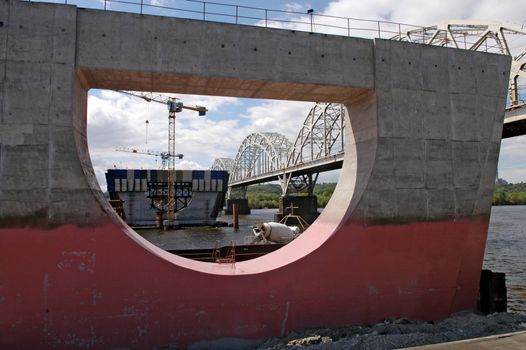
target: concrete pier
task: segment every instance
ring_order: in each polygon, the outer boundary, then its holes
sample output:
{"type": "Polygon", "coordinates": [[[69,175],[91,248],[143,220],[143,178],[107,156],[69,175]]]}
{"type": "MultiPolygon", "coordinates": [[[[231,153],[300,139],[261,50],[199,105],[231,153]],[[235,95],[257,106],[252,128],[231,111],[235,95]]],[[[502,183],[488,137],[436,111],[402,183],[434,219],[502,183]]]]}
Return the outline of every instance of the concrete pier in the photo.
{"type": "Polygon", "coordinates": [[[248,202],[249,201],[245,198],[237,198],[233,199],[227,199],[226,203],[227,205],[225,210],[225,214],[230,215],[231,215],[233,211],[232,210],[233,204],[237,204],[238,206],[238,214],[241,215],[249,215],[251,212],[248,202]]]}
{"type": "MultiPolygon", "coordinates": [[[[317,219],[319,215],[317,203],[317,197],[314,195],[306,195],[304,196],[281,196],[279,202],[279,209],[274,218],[275,221],[280,222],[286,215],[295,215],[299,216],[309,224],[311,224],[317,219]]],[[[284,222],[288,225],[298,225],[297,220],[291,218],[290,222],[284,222]]]]}
{"type": "Polygon", "coordinates": [[[505,107],[511,57],[384,40],[372,40],[142,15],[81,9],[70,6],[8,0],[0,2],[0,170],[0,306],[0,348],[152,348],[156,347],[233,348],[251,347],[267,338],[310,327],[373,323],[391,316],[430,320],[475,307],[486,237],[505,107]],[[144,240],[127,226],[104,199],[92,169],[86,139],[87,91],[91,88],[117,89],[344,103],[347,108],[345,157],[338,186],[326,209],[302,236],[279,250],[257,259],[231,264],[203,263],[172,255],[144,240]]]}

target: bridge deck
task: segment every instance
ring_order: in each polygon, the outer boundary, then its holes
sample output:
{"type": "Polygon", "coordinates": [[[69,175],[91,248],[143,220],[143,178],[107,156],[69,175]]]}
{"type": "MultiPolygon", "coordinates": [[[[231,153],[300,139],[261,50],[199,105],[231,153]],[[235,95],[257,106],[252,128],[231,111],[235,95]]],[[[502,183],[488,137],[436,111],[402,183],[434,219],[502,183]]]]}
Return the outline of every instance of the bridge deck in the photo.
{"type": "Polygon", "coordinates": [[[503,131],[502,138],[506,138],[518,136],[526,134],[526,105],[524,103],[515,107],[507,109],[504,121],[503,131]]]}

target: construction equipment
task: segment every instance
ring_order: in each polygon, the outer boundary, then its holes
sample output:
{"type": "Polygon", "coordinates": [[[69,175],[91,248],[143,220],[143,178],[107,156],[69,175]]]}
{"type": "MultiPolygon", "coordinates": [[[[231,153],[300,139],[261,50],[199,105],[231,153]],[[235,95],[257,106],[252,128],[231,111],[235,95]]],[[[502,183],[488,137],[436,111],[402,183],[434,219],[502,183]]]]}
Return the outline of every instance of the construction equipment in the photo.
{"type": "Polygon", "coordinates": [[[162,170],[166,170],[167,160],[171,157],[181,159],[185,156],[184,155],[179,153],[177,154],[170,154],[167,152],[163,152],[147,150],[135,149],[137,148],[116,147],[116,151],[129,153],[149,155],[155,156],[161,158],[161,168],[162,170]]]}
{"type": "Polygon", "coordinates": [[[168,108],[169,112],[168,117],[169,121],[168,132],[168,151],[165,155],[164,163],[168,173],[166,197],[164,208],[165,208],[167,214],[165,228],[173,227],[174,220],[175,218],[176,206],[175,171],[175,158],[179,156],[175,152],[175,124],[176,114],[180,112],[184,109],[196,111],[199,113],[199,116],[204,116],[208,110],[204,107],[198,106],[186,106],[176,98],[154,93],[130,91],[118,90],[120,92],[132,96],[140,98],[148,102],[155,102],[165,104],[168,108]]]}

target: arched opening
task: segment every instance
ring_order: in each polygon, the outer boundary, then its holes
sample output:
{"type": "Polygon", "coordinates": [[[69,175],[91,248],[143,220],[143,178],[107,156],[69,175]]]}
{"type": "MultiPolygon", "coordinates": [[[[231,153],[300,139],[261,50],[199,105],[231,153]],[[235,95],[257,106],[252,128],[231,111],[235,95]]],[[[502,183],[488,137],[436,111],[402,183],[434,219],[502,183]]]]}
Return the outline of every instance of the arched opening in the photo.
{"type": "Polygon", "coordinates": [[[158,247],[171,253],[199,261],[212,262],[228,260],[243,261],[259,257],[280,248],[300,236],[316,219],[326,206],[335,188],[344,156],[345,107],[339,104],[247,99],[228,97],[133,92],[94,89],[90,91],[88,101],[88,141],[91,158],[98,183],[115,212],[139,235],[158,247]],[[175,157],[170,156],[169,113],[166,102],[170,96],[175,96],[186,106],[204,106],[207,110],[206,116],[198,115],[195,110],[182,109],[175,119],[175,157]],[[168,161],[174,157],[174,207],[166,206],[168,161]],[[234,219],[230,202],[246,199],[249,211],[239,216],[239,228],[233,228],[234,219]],[[279,222],[290,229],[276,235],[279,222]],[[170,208],[173,212],[173,225],[167,221],[170,208]],[[274,232],[270,238],[271,224],[274,232]]]}

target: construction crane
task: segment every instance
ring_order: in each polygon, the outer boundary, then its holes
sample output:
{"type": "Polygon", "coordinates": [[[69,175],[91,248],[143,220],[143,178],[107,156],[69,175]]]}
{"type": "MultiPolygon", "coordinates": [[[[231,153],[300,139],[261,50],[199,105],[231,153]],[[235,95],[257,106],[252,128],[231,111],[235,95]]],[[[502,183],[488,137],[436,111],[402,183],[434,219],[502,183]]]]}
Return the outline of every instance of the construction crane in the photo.
{"type": "Polygon", "coordinates": [[[137,154],[150,155],[158,157],[160,157],[162,162],[161,169],[166,171],[166,167],[167,161],[170,157],[174,157],[180,159],[181,159],[185,156],[182,154],[170,154],[167,152],[161,152],[148,150],[144,150],[133,148],[117,147],[115,151],[137,154]]]}
{"type": "Polygon", "coordinates": [[[167,175],[167,185],[168,187],[166,199],[164,207],[166,208],[167,216],[167,224],[165,228],[172,228],[175,217],[176,206],[175,185],[175,160],[176,156],[175,147],[175,124],[176,114],[180,112],[184,109],[196,111],[199,113],[199,116],[204,116],[208,110],[204,107],[198,106],[186,106],[176,98],[154,93],[118,90],[120,92],[132,96],[140,98],[148,102],[155,102],[163,104],[167,106],[169,111],[168,117],[169,121],[168,130],[168,150],[165,155],[164,165],[166,165],[167,175]]]}

